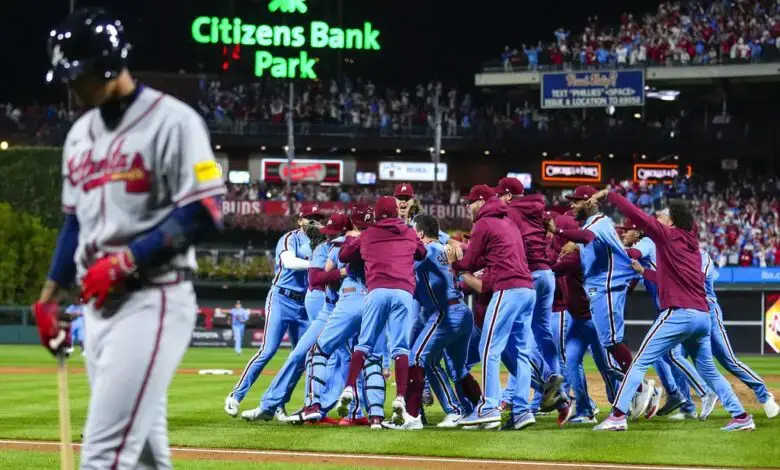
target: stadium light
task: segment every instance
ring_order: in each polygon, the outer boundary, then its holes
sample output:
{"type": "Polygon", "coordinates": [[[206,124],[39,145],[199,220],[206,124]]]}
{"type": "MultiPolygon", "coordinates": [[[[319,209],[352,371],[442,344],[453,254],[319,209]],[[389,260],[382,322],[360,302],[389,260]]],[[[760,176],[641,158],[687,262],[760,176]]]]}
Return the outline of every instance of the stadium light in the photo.
{"type": "Polygon", "coordinates": [[[311,147],[309,146],[307,146],[306,149],[307,152],[310,152],[311,151],[311,147]]]}
{"type": "Polygon", "coordinates": [[[351,148],[351,152],[353,153],[356,152],[356,148],[352,147],[354,148],[351,148]]]}
{"type": "Polygon", "coordinates": [[[643,160],[647,158],[645,154],[642,154],[641,156],[641,160],[642,158],[643,160]]]}
{"type": "Polygon", "coordinates": [[[445,149],[441,149],[440,154],[442,155],[446,154],[446,150],[445,149]]]}
{"type": "Polygon", "coordinates": [[[489,156],[491,152],[489,151],[491,150],[485,150],[484,153],[486,156],[489,156]]]}
{"type": "Polygon", "coordinates": [[[674,160],[679,160],[679,156],[676,155],[672,158],[674,158],[674,160]]]}
{"type": "Polygon", "coordinates": [[[7,141],[3,141],[1,142],[0,143],[0,150],[6,151],[9,147],[9,143],[7,141]]]}
{"type": "Polygon", "coordinates": [[[262,145],[264,146],[261,146],[261,151],[265,151],[266,150],[266,146],[262,145]]]}
{"type": "Polygon", "coordinates": [[[576,158],[577,156],[578,158],[581,157],[581,153],[579,152],[577,152],[576,154],[576,158]]]}
{"type": "Polygon", "coordinates": [[[286,153],[289,149],[289,146],[285,145],[283,148],[283,149],[286,153]]]}
{"type": "Polygon", "coordinates": [[[400,154],[401,153],[401,149],[399,148],[397,148],[396,151],[397,154],[400,154]]]}
{"type": "Polygon", "coordinates": [[[634,116],[635,119],[641,119],[641,114],[639,113],[635,113],[634,116]]]}
{"type": "Polygon", "coordinates": [[[608,155],[610,159],[614,158],[614,154],[611,153],[608,155]]]}
{"type": "Polygon", "coordinates": [[[221,145],[217,144],[215,147],[216,150],[220,150],[221,149],[221,145]]]}
{"type": "Polygon", "coordinates": [[[548,153],[546,152],[542,152],[542,156],[545,157],[549,156],[548,155],[548,153]]]}

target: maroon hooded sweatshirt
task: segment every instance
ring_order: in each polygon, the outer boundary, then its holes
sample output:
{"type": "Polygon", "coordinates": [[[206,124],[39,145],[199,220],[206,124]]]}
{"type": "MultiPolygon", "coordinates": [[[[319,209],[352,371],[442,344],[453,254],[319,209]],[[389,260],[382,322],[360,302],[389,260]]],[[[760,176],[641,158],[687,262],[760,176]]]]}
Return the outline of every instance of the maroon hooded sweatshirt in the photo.
{"type": "Polygon", "coordinates": [[[622,196],[614,192],[610,192],[607,198],[622,213],[656,243],[657,271],[660,309],[683,308],[705,312],[709,311],[704,288],[704,275],[701,269],[701,256],[695,232],[666,226],[644,212],[622,196]]]}
{"type": "Polygon", "coordinates": [[[589,300],[584,288],[584,281],[579,252],[572,252],[560,257],[558,261],[551,268],[556,275],[556,280],[560,279],[565,281],[567,288],[567,297],[566,301],[567,309],[573,318],[578,319],[586,320],[591,318],[589,300]]]}
{"type": "Polygon", "coordinates": [[[485,203],[476,216],[468,247],[463,259],[453,264],[453,269],[460,271],[475,272],[487,266],[490,272],[492,290],[496,292],[516,288],[526,288],[533,289],[533,280],[526,259],[522,235],[514,223],[507,218],[508,208],[497,198],[493,197],[485,203]]]}
{"type": "Polygon", "coordinates": [[[369,292],[375,289],[384,288],[405,290],[414,296],[415,286],[415,277],[414,264],[415,260],[423,260],[426,256],[427,250],[414,231],[410,228],[399,218],[388,218],[379,221],[361,233],[359,238],[348,237],[339,254],[339,259],[346,263],[362,258],[365,263],[366,282],[369,292]]]}
{"type": "Polygon", "coordinates": [[[516,225],[522,234],[528,266],[531,271],[551,269],[547,255],[548,242],[544,223],[545,201],[543,194],[535,194],[516,198],[510,201],[508,205],[508,216],[516,225]]]}

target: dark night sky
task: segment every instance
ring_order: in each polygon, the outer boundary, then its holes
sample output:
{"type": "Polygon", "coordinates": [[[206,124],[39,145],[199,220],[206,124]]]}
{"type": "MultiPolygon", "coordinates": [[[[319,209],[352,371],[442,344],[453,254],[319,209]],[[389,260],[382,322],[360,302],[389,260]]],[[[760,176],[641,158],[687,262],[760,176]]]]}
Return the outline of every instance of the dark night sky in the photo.
{"type": "MultiPolygon", "coordinates": [[[[590,14],[598,14],[602,24],[615,24],[627,2],[616,0],[570,1],[564,0],[546,0],[539,2],[522,0],[343,0],[344,27],[356,27],[368,19],[381,31],[380,41],[384,50],[377,53],[362,52],[354,55],[361,69],[354,72],[380,83],[394,83],[405,86],[435,78],[449,83],[470,84],[483,61],[497,58],[505,44],[517,46],[539,40],[552,41],[552,31],[560,26],[579,32],[590,14]]],[[[220,46],[195,44],[191,39],[190,27],[193,17],[203,15],[230,16],[231,3],[236,15],[251,23],[281,24],[283,15],[270,14],[267,9],[268,0],[106,0],[102,1],[76,0],[77,6],[98,5],[107,7],[122,19],[134,47],[131,68],[144,70],[197,71],[197,63],[204,63],[206,71],[217,72],[221,61],[220,46]]],[[[45,47],[48,31],[67,15],[69,0],[17,0],[0,20],[0,37],[10,62],[0,86],[0,99],[21,103],[36,99],[41,101],[60,100],[62,90],[49,90],[42,84],[47,67],[45,47]]],[[[338,21],[338,0],[308,0],[309,9],[308,20],[321,19],[335,25],[338,21]]],[[[630,3],[635,14],[654,10],[659,1],[637,0],[630,3]]],[[[245,69],[234,69],[252,79],[250,54],[244,54],[245,69]]],[[[338,56],[320,56],[323,61],[335,64],[338,56]]],[[[291,56],[298,52],[287,50],[291,56]]]]}

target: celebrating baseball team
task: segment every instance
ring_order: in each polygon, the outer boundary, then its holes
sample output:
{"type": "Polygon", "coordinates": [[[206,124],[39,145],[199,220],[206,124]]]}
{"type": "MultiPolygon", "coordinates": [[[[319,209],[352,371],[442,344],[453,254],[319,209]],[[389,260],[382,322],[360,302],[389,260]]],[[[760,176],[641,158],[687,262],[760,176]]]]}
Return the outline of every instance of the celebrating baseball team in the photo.
{"type": "Polygon", "coordinates": [[[462,243],[441,232],[437,218],[420,213],[412,184],[398,184],[392,197],[381,197],[374,207],[357,205],[349,217],[337,213],[326,220],[316,206],[304,207],[299,216],[299,229],[285,234],[277,244],[275,275],[266,303],[266,329],[262,347],[253,355],[224,404],[226,414],[237,417],[241,403],[288,331],[294,348],[257,406],[239,414],[246,421],[275,419],[289,423],[314,423],[405,430],[424,429],[424,406],[434,394],[446,414],[437,427],[519,430],[535,424],[535,414],[557,411],[557,425],[597,423],[598,409],[589,394],[583,367],[584,354],[589,350],[603,379],[612,410],[594,431],[627,431],[629,419],[665,417],[707,419],[719,400],[733,418],[722,429],[729,432],[756,428],[731,386],[717,370],[713,358],[753,390],[770,419],[779,413],[778,405],[762,380],[733,355],[713,286],[718,273],[711,259],[697,244],[692,213],[682,201],[671,201],[668,208],[651,217],[617,193],[581,186],[570,195],[571,209],[566,215],[546,211],[543,196],[525,194],[519,179],[503,178],[496,187],[474,185],[466,200],[475,225],[462,243]],[[634,356],[623,340],[625,298],[640,280],[652,295],[659,315],[634,356]],[[306,383],[304,408],[288,415],[284,407],[302,376],[306,383]],[[385,419],[384,405],[390,358],[394,366],[396,389],[391,418],[385,419]],[[610,203],[626,217],[619,228],[600,209],[610,203]],[[651,364],[659,374],[660,386],[644,377],[651,364]],[[473,313],[463,299],[466,294],[476,295],[473,313]],[[702,400],[699,411],[690,395],[691,387],[702,400]],[[500,363],[510,372],[502,385],[500,363]],[[510,412],[502,426],[502,412],[510,412]],[[335,409],[339,419],[328,416],[335,409]]]}
{"type": "MultiPolygon", "coordinates": [[[[399,184],[392,195],[326,219],[314,205],[301,208],[298,229],[285,234],[276,245],[275,273],[265,306],[264,340],[223,402],[226,414],[248,420],[368,426],[372,429],[420,430],[428,423],[423,409],[436,398],[446,414],[438,428],[522,430],[534,424],[536,414],[556,412],[558,425],[595,423],[594,431],[626,431],[629,420],[662,416],[707,419],[719,400],[732,417],[723,431],[753,430],[755,425],[714,360],[752,389],[770,419],[778,415],[779,407],[761,378],[735,357],[725,330],[713,283],[718,273],[710,257],[698,247],[692,211],[680,200],[651,217],[615,192],[582,186],[571,194],[569,214],[547,213],[542,195],[526,195],[519,179],[503,178],[496,187],[476,184],[466,197],[474,228],[461,242],[448,237],[435,217],[421,213],[412,184],[399,184]],[[652,294],[659,314],[635,355],[623,341],[625,298],[640,280],[652,294]],[[256,407],[239,411],[251,388],[278,349],[286,332],[294,347],[256,407]],[[613,410],[598,424],[596,403],[589,395],[582,359],[589,350],[601,375],[613,410]],[[305,390],[305,407],[289,415],[284,409],[302,378],[305,390]],[[389,419],[384,407],[392,362],[396,388],[389,419]],[[600,210],[610,204],[626,217],[620,228],[600,210]],[[658,373],[661,385],[644,377],[651,364],[658,373]],[[698,410],[689,390],[702,398],[698,410]],[[473,312],[463,298],[474,296],[473,312]],[[510,372],[503,382],[501,364],[510,372]]],[[[33,309],[43,345],[60,357],[69,346],[69,329],[58,321],[59,294],[77,282],[81,286],[82,335],[91,390],[80,468],[171,468],[167,431],[167,390],[190,341],[198,311],[192,281],[195,243],[222,228],[218,199],[226,190],[202,119],[184,103],[134,81],[125,65],[130,48],[119,21],[102,10],[82,10],[50,32],[51,81],[64,79],[90,109],[71,128],[63,148],[63,204],[65,220],[46,285],[33,309]]]]}

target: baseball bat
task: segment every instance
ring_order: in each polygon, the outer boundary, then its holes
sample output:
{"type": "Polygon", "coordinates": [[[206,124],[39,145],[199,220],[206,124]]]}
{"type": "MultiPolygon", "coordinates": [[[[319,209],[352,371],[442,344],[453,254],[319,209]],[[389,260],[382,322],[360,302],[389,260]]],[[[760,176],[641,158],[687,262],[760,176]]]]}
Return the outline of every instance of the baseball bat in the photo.
{"type": "Polygon", "coordinates": [[[58,398],[59,404],[59,426],[60,444],[61,470],[74,470],[74,463],[72,443],[70,411],[68,391],[67,365],[65,355],[61,353],[57,355],[58,398]]]}

